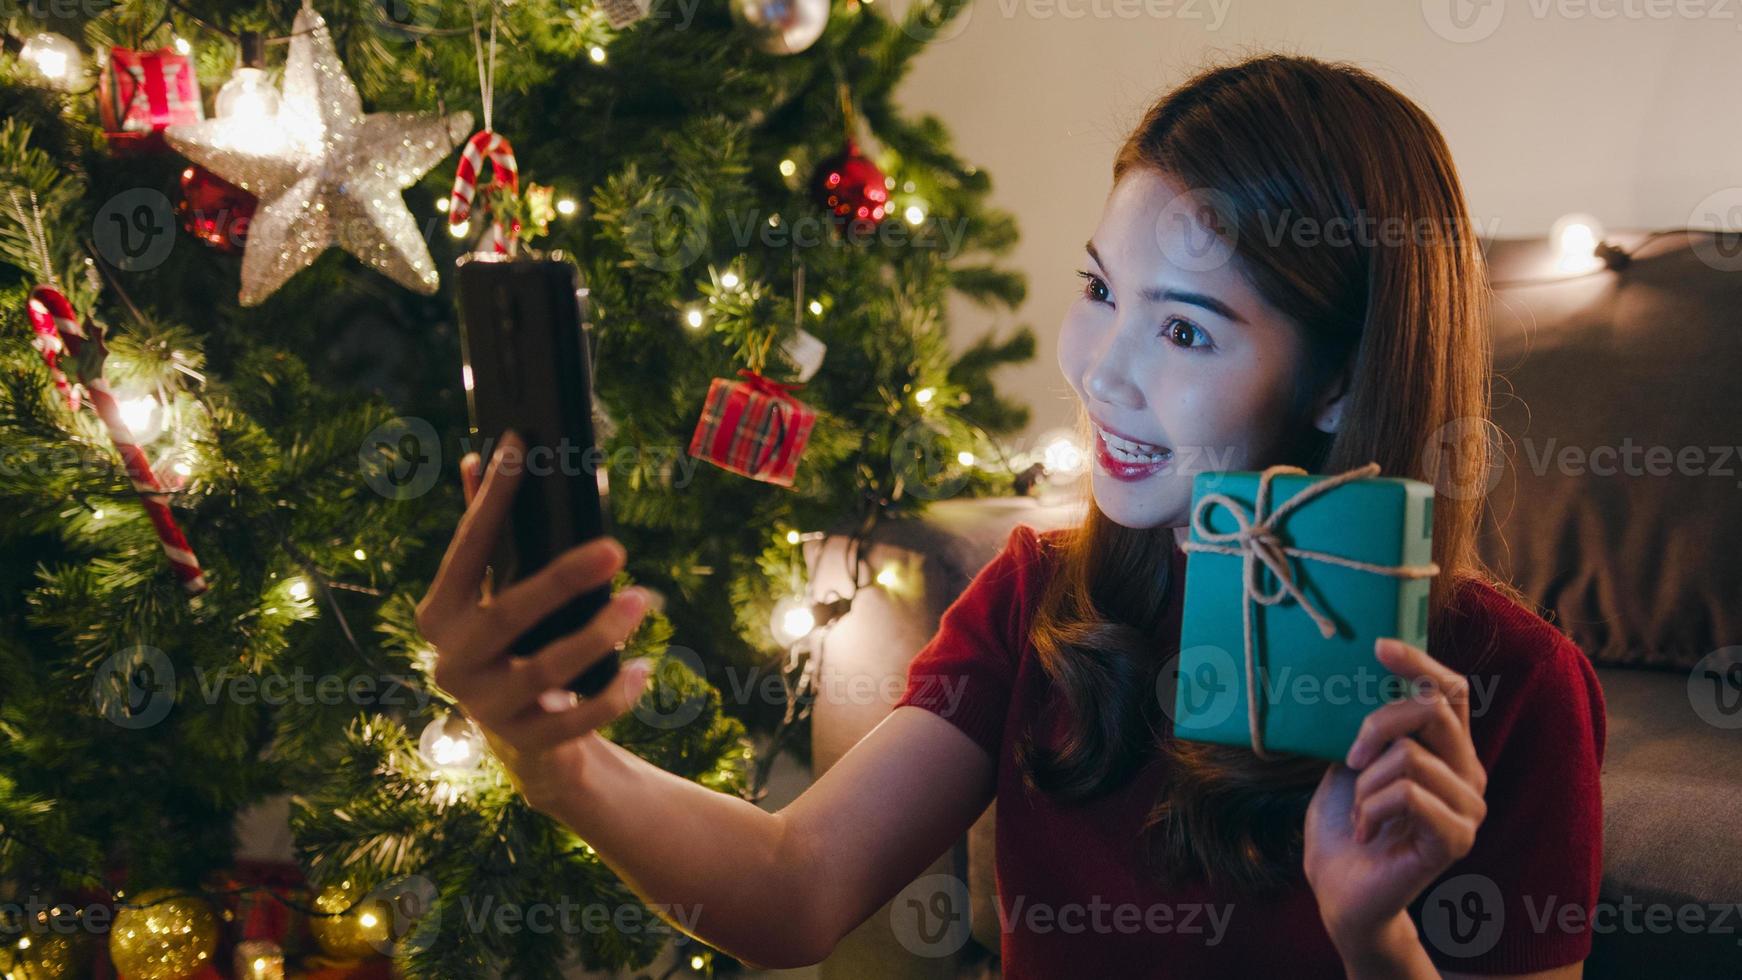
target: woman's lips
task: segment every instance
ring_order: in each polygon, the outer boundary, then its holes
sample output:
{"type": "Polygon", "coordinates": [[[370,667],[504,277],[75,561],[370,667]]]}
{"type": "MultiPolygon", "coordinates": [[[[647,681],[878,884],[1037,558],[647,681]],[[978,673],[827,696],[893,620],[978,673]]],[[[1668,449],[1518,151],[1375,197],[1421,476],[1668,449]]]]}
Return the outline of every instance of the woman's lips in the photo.
{"type": "Polygon", "coordinates": [[[1155,474],[1167,466],[1172,457],[1171,451],[1163,447],[1162,452],[1166,453],[1166,458],[1152,463],[1136,463],[1116,457],[1108,446],[1101,429],[1095,426],[1095,457],[1099,466],[1112,477],[1124,481],[1137,481],[1155,474]]]}

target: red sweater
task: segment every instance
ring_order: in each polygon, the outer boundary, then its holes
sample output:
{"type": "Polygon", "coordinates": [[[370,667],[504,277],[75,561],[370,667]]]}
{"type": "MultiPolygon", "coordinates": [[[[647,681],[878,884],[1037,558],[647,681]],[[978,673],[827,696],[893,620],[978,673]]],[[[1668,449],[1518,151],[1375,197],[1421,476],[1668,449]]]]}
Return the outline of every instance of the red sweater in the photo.
{"type": "MultiPolygon", "coordinates": [[[[1034,601],[1057,555],[1061,532],[1016,526],[1001,551],[946,611],[936,634],[911,662],[905,692],[897,703],[932,710],[972,737],[997,762],[996,867],[1003,973],[1008,980],[1252,976],[1343,977],[1304,876],[1281,896],[1258,902],[1203,886],[1165,890],[1137,875],[1136,832],[1158,789],[1153,761],[1123,787],[1084,805],[1069,806],[1024,793],[1011,751],[1017,735],[1045,704],[1057,702],[1027,637],[1034,601]]],[[[1471,852],[1418,897],[1410,909],[1425,947],[1441,969],[1477,973],[1528,973],[1582,960],[1592,947],[1589,919],[1601,878],[1602,814],[1599,775],[1605,736],[1604,699],[1590,663],[1569,637],[1483,582],[1463,587],[1451,612],[1434,625],[1435,658],[1472,678],[1472,736],[1488,777],[1488,810],[1471,852]]],[[[1186,556],[1175,546],[1169,619],[1167,656],[1177,650],[1186,556]]]]}

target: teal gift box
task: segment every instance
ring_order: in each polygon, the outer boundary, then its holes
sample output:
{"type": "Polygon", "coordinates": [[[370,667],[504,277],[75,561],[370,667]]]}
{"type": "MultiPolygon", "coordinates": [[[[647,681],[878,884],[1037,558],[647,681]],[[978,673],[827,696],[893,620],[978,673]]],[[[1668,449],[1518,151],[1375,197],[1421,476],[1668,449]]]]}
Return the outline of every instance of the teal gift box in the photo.
{"type": "Polygon", "coordinates": [[[1367,714],[1408,689],[1374,657],[1376,638],[1394,637],[1426,650],[1432,559],[1433,486],[1414,480],[1379,476],[1379,465],[1372,463],[1338,475],[1312,475],[1296,467],[1202,473],[1194,480],[1186,579],[1174,717],[1177,738],[1250,747],[1260,756],[1289,753],[1333,760],[1344,758],[1367,714]],[[1253,702],[1249,677],[1263,694],[1253,702]]]}

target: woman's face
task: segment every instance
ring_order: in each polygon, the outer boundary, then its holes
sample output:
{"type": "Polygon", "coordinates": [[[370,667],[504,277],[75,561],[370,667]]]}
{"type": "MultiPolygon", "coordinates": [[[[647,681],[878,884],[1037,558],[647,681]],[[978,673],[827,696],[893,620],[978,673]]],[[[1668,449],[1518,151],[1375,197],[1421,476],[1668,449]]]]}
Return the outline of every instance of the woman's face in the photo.
{"type": "MultiPolygon", "coordinates": [[[[1301,332],[1289,318],[1269,306],[1234,267],[1231,249],[1194,215],[1204,198],[1187,194],[1173,179],[1149,168],[1135,168],[1113,187],[1087,250],[1083,290],[1064,318],[1058,346],[1058,363],[1095,426],[1091,450],[1092,489],[1097,505],[1114,523],[1133,528],[1188,525],[1193,475],[1203,471],[1259,469],[1280,457],[1302,420],[1290,417],[1306,355],[1301,332]]],[[[1313,405],[1314,423],[1329,432],[1335,426],[1336,404],[1320,401],[1313,405]]]]}

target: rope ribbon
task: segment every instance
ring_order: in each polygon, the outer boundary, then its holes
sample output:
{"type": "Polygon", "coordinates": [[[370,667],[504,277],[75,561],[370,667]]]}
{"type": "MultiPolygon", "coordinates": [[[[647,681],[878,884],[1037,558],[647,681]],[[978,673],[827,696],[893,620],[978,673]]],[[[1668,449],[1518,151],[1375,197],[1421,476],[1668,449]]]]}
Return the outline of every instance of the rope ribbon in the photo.
{"type": "Polygon", "coordinates": [[[1440,572],[1436,563],[1410,566],[1381,565],[1286,545],[1276,529],[1282,518],[1313,499],[1347,483],[1379,475],[1378,462],[1370,463],[1311,483],[1272,512],[1268,509],[1271,481],[1277,475],[1308,475],[1303,468],[1278,464],[1261,471],[1253,510],[1249,515],[1240,502],[1222,493],[1205,494],[1193,509],[1190,526],[1196,539],[1182,543],[1182,550],[1238,556],[1242,559],[1242,621],[1249,732],[1254,754],[1263,760],[1275,757],[1263,747],[1259,687],[1253,641],[1253,601],[1272,606],[1292,597],[1311,617],[1325,639],[1336,633],[1336,624],[1310,601],[1294,579],[1290,557],[1325,562],[1376,574],[1411,579],[1430,577],[1440,572]],[[1232,532],[1214,532],[1209,528],[1206,514],[1216,505],[1226,509],[1239,527],[1232,532]],[[1270,592],[1261,590],[1260,562],[1276,576],[1278,586],[1270,592]]]}
{"type": "Polygon", "coordinates": [[[69,387],[56,362],[62,350],[71,357],[88,401],[102,421],[152,524],[176,578],[189,595],[199,595],[208,589],[200,564],[169,510],[168,499],[142,448],[136,443],[102,372],[107,353],[103,328],[87,316],[81,325],[69,300],[59,290],[41,284],[31,290],[26,307],[36,334],[36,344],[56,376],[56,386],[70,392],[70,406],[75,412],[81,403],[77,391],[69,387]]]}

